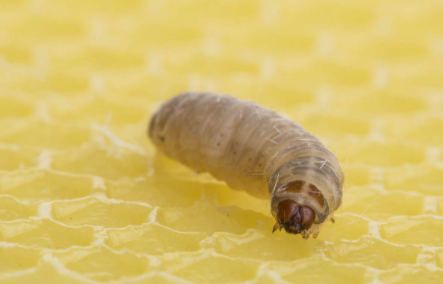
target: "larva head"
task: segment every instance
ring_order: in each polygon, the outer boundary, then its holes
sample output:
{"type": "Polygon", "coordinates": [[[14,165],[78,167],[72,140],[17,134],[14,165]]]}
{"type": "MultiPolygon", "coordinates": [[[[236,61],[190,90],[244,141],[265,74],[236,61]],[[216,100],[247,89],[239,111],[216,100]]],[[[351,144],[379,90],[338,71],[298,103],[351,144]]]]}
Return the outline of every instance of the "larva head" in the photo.
{"type": "Polygon", "coordinates": [[[287,233],[296,234],[300,233],[304,236],[307,230],[311,227],[315,220],[316,216],[315,211],[308,206],[299,204],[291,199],[287,199],[282,201],[278,204],[277,210],[277,214],[276,218],[278,223],[274,227],[274,231],[278,228],[284,228],[287,233]]]}

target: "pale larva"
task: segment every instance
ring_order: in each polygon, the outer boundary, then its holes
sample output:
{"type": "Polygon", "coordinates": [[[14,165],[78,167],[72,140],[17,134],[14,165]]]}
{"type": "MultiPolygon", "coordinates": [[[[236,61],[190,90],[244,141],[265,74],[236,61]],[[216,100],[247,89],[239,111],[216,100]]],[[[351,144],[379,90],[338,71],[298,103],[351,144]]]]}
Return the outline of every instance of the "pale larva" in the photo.
{"type": "Polygon", "coordinates": [[[242,100],[226,95],[206,93],[183,93],[166,102],[153,116],[148,131],[153,143],[167,155],[198,171],[208,172],[218,179],[223,180],[234,189],[243,190],[252,195],[270,200],[271,212],[277,221],[272,231],[283,228],[289,233],[300,234],[306,239],[311,233],[316,237],[322,223],[329,219],[333,221],[332,215],[340,205],[342,196],[343,173],[335,156],[315,137],[298,124],[252,102],[242,100]]]}

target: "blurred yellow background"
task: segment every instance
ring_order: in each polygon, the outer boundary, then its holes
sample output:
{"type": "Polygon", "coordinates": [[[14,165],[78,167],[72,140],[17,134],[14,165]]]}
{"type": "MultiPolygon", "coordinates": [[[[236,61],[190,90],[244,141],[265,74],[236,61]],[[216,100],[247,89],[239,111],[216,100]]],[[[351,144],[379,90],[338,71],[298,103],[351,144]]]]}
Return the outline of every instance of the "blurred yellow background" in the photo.
{"type": "Polygon", "coordinates": [[[341,0],[257,1],[153,0],[97,1],[75,0],[0,0],[0,283],[180,283],[443,283],[443,2],[434,0],[363,1],[341,0]],[[343,205],[336,215],[336,224],[326,224],[316,241],[282,233],[271,234],[273,219],[269,213],[269,203],[232,190],[207,175],[199,175],[157,154],[145,133],[149,117],[158,105],[177,93],[186,90],[201,90],[228,93],[240,98],[249,99],[287,115],[321,138],[339,158],[346,176],[343,205]]]}

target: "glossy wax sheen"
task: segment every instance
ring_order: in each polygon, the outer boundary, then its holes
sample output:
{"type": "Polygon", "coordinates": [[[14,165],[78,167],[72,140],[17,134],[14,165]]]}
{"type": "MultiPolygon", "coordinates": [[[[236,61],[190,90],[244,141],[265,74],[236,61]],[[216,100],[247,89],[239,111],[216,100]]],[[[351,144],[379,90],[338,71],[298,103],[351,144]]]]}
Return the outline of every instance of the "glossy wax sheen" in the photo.
{"type": "Polygon", "coordinates": [[[90,284],[195,283],[351,283],[442,283],[443,275],[443,110],[443,30],[442,1],[268,0],[191,0],[179,1],[157,0],[94,1],[78,0],[0,0],[0,283],[90,284]],[[186,90],[230,94],[238,99],[248,100],[294,121],[320,140],[338,159],[344,175],[342,204],[334,213],[335,224],[326,221],[317,239],[305,239],[278,230],[271,234],[276,219],[270,213],[270,201],[230,187],[207,174],[197,172],[161,154],[147,137],[146,128],[154,113],[175,95],[186,90]]]}

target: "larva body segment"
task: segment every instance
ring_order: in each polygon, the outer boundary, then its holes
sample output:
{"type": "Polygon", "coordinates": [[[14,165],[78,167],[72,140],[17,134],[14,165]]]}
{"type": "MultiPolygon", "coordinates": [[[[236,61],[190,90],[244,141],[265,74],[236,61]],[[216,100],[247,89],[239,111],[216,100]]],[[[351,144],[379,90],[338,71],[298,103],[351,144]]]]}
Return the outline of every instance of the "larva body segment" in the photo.
{"type": "Polygon", "coordinates": [[[283,228],[290,233],[300,233],[306,238],[312,233],[316,236],[322,223],[331,218],[335,210],[340,206],[342,195],[343,174],[336,158],[318,139],[296,123],[283,117],[275,112],[264,108],[252,102],[237,99],[227,95],[204,93],[183,93],[166,102],[155,114],[151,120],[148,132],[155,145],[168,156],[198,171],[208,172],[218,179],[223,180],[233,189],[245,191],[254,196],[270,200],[271,212],[276,219],[277,223],[274,229],[283,228]]]}

